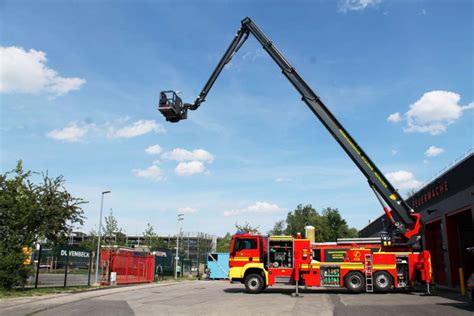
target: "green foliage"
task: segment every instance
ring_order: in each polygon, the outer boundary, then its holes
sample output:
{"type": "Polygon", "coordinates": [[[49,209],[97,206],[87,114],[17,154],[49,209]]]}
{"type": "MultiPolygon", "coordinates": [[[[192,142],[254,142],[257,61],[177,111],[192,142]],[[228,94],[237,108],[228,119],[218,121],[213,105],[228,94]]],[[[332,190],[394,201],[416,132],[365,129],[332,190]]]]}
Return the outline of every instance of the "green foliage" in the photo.
{"type": "Polygon", "coordinates": [[[226,233],[226,234],[224,237],[217,240],[217,244],[216,251],[219,252],[229,252],[230,248],[232,235],[230,233],[226,233]]]}
{"type": "MultiPolygon", "coordinates": [[[[342,218],[337,208],[333,209],[329,207],[323,209],[321,219],[322,227],[325,229],[322,229],[324,241],[335,241],[339,238],[344,238],[357,237],[357,230],[354,228],[349,228],[346,221],[342,218]]],[[[318,229],[318,227],[315,228],[318,229]]]]}
{"type": "MultiPolygon", "coordinates": [[[[354,228],[349,228],[346,221],[341,216],[337,208],[332,208],[328,207],[322,210],[322,214],[320,214],[310,205],[306,205],[304,206],[300,204],[293,212],[289,212],[287,216],[285,233],[289,235],[296,236],[297,232],[304,234],[304,227],[307,225],[311,225],[315,227],[316,231],[316,241],[336,241],[337,238],[342,238],[357,237],[357,230],[354,228]]],[[[282,221],[275,223],[275,228],[279,229],[282,228],[282,221]]]]}
{"type": "Polygon", "coordinates": [[[121,227],[119,227],[117,219],[113,215],[111,209],[109,216],[105,216],[105,224],[103,234],[103,244],[110,246],[126,246],[126,239],[127,241],[126,235],[123,231],[121,227]]]}
{"type": "Polygon", "coordinates": [[[259,226],[254,227],[252,226],[247,222],[244,223],[246,224],[240,225],[237,223],[235,223],[235,226],[237,231],[241,231],[254,234],[260,234],[259,230],[259,226]]]}
{"type": "Polygon", "coordinates": [[[21,247],[10,247],[8,248],[1,246],[0,263],[0,278],[1,286],[6,290],[10,290],[16,286],[21,286],[23,287],[26,283],[30,270],[30,266],[24,265],[23,263],[25,256],[22,252],[21,247]]]}
{"type": "Polygon", "coordinates": [[[271,230],[267,233],[270,235],[278,236],[276,235],[284,235],[286,230],[286,222],[283,220],[276,222],[272,230],[271,230]]]}
{"type": "Polygon", "coordinates": [[[157,235],[154,230],[153,226],[149,223],[147,223],[147,227],[143,233],[143,235],[145,240],[145,244],[152,250],[159,248],[165,248],[166,244],[163,239],[158,236],[157,235]]]}
{"type": "Polygon", "coordinates": [[[23,265],[25,256],[22,252],[22,247],[33,247],[38,240],[45,240],[50,244],[56,244],[66,239],[67,234],[74,223],[83,224],[83,212],[80,205],[86,202],[81,199],[72,197],[70,193],[64,187],[65,179],[61,176],[51,179],[46,172],[40,175],[42,179],[40,183],[36,184],[30,179],[37,174],[30,171],[24,171],[21,159],[15,169],[0,176],[0,286],[6,289],[25,284],[29,268],[23,265]]]}
{"type": "Polygon", "coordinates": [[[304,233],[304,228],[306,225],[321,226],[320,223],[321,221],[320,216],[314,208],[310,204],[303,206],[301,203],[293,212],[289,212],[287,216],[286,223],[287,227],[285,231],[286,234],[294,236],[298,233],[304,233]]]}
{"type": "Polygon", "coordinates": [[[98,235],[96,231],[95,230],[91,230],[88,235],[88,238],[82,241],[81,240],[80,247],[90,251],[92,251],[96,252],[97,248],[98,239],[98,235]]]}

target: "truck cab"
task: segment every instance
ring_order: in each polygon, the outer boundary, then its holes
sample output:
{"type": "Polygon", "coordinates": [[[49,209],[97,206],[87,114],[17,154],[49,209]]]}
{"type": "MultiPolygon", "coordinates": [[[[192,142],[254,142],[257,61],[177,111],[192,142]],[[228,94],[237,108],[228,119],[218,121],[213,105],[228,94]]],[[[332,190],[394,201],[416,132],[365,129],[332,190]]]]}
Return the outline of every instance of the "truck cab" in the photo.
{"type": "Polygon", "coordinates": [[[231,282],[238,282],[245,283],[247,291],[254,293],[258,293],[264,289],[268,283],[268,272],[265,264],[267,260],[267,242],[265,237],[248,233],[238,233],[232,237],[229,260],[229,278],[231,282]]]}

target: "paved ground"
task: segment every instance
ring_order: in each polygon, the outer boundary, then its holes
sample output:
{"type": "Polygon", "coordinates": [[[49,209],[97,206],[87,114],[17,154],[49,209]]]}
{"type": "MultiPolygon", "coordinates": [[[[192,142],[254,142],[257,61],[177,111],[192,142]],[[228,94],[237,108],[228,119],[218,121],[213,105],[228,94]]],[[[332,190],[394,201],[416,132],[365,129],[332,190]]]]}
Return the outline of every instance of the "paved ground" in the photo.
{"type": "Polygon", "coordinates": [[[294,289],[289,287],[270,288],[258,296],[244,293],[242,285],[219,281],[197,281],[175,284],[157,284],[118,288],[71,294],[65,294],[43,297],[0,300],[0,315],[98,315],[102,316],[111,315],[267,315],[409,315],[421,316],[426,315],[473,315],[473,310],[469,310],[467,304],[459,300],[438,296],[422,296],[416,293],[362,294],[358,295],[348,294],[343,291],[325,290],[321,289],[302,291],[301,296],[297,298],[290,296],[294,289]]]}

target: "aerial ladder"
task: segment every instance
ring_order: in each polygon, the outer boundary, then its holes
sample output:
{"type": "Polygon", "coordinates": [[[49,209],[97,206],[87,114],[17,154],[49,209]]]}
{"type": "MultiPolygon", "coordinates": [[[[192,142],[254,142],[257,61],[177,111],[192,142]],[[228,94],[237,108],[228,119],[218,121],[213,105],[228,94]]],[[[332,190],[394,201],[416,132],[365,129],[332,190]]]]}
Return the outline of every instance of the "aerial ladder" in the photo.
{"type": "Polygon", "coordinates": [[[279,67],[284,75],[301,95],[302,100],[317,117],[360,170],[366,178],[370,186],[382,207],[390,223],[381,236],[382,247],[386,250],[393,250],[416,249],[420,247],[420,214],[415,212],[400,195],[397,191],[364,151],[334,116],[319,97],[308,85],[293,67],[276,47],[248,16],[241,21],[241,26],[200,93],[193,103],[184,103],[175,91],[160,91],[159,110],[169,122],[177,122],[187,118],[188,110],[194,111],[204,102],[210,90],[227,63],[229,63],[234,55],[242,46],[248,38],[251,33],[279,67]]]}

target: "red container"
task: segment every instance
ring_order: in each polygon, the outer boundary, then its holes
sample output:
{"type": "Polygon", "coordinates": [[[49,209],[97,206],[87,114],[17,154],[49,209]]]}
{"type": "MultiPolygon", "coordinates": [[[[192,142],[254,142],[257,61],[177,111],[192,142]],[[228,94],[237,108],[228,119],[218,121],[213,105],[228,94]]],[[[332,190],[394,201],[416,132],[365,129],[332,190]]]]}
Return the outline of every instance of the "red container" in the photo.
{"type": "Polygon", "coordinates": [[[154,282],[154,256],[146,253],[141,253],[128,249],[102,249],[100,259],[100,267],[102,268],[103,274],[101,281],[101,284],[110,284],[110,279],[109,277],[111,272],[116,272],[116,285],[125,284],[154,282]]]}

